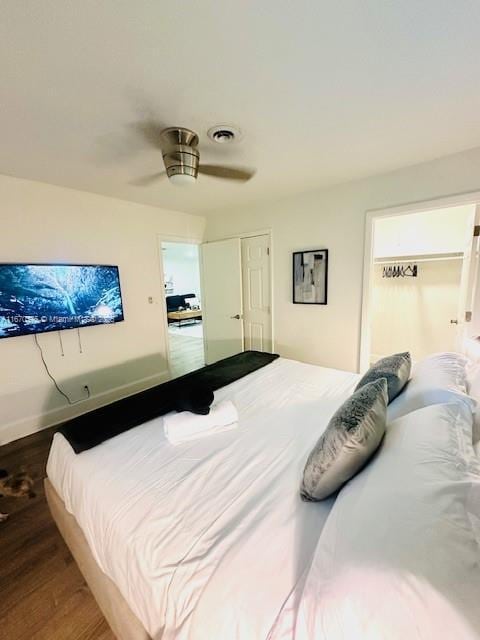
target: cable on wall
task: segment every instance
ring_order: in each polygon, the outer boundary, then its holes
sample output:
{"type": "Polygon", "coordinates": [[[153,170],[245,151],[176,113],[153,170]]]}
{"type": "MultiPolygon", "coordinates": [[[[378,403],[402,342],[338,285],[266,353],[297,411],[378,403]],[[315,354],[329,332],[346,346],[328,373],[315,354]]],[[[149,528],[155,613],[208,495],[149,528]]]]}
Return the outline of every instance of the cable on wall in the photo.
{"type": "Polygon", "coordinates": [[[77,335],[78,339],[79,353],[82,354],[83,354],[83,347],[81,339],[80,331],[78,327],[77,328],[77,335]]]}
{"type": "Polygon", "coordinates": [[[38,341],[37,335],[34,333],[34,340],[37,347],[40,353],[40,356],[44,367],[47,374],[52,381],[56,389],[67,401],[69,405],[74,405],[87,399],[90,398],[90,391],[87,385],[85,388],[87,393],[87,397],[74,401],[72,401],[68,395],[60,388],[55,378],[51,373],[45,360],[42,348],[38,341]]]}
{"type": "Polygon", "coordinates": [[[57,331],[60,345],[61,352],[61,356],[64,357],[65,353],[64,352],[63,342],[62,338],[61,333],[60,331],[57,331]]]}

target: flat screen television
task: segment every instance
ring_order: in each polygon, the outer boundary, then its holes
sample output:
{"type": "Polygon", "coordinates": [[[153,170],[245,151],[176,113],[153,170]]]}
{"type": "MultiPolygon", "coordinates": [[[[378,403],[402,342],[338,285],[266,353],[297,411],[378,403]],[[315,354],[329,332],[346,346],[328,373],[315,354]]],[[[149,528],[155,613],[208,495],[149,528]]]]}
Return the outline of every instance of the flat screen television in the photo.
{"type": "Polygon", "coordinates": [[[30,264],[0,264],[0,338],[4,338],[122,321],[124,318],[118,266],[98,265],[30,264]]]}

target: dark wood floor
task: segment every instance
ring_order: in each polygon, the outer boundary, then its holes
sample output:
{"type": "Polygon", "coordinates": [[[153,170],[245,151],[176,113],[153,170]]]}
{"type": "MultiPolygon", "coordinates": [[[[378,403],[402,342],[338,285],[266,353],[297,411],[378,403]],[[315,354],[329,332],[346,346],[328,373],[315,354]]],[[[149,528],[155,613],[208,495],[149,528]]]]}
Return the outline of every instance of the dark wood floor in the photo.
{"type": "Polygon", "coordinates": [[[0,638],[8,640],[115,640],[110,630],[51,517],[44,496],[43,483],[46,462],[53,431],[49,429],[0,447],[0,467],[12,472],[24,466],[35,479],[36,498],[0,498],[0,512],[11,514],[9,519],[0,525],[0,638]]]}

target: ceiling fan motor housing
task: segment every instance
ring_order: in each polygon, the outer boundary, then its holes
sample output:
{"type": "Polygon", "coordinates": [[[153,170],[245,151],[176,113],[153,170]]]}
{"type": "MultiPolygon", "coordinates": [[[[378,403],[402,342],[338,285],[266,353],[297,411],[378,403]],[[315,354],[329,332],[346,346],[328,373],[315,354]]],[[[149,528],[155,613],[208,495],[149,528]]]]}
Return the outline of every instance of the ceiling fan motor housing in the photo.
{"type": "Polygon", "coordinates": [[[169,178],[175,175],[187,175],[197,179],[200,154],[197,148],[199,140],[198,136],[192,131],[185,128],[175,127],[171,127],[162,131],[160,135],[161,139],[161,145],[163,158],[167,174],[169,178]]]}

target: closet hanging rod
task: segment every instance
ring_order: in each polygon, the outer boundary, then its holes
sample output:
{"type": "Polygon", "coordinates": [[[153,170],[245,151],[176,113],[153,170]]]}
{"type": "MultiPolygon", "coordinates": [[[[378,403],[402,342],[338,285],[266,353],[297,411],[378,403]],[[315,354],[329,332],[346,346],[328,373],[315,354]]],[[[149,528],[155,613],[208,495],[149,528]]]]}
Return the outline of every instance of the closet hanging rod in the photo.
{"type": "Polygon", "coordinates": [[[374,258],[374,264],[400,264],[408,262],[429,262],[451,260],[459,260],[463,259],[463,253],[450,253],[446,254],[435,254],[431,256],[426,256],[412,255],[408,256],[384,257],[374,258]]]}
{"type": "Polygon", "coordinates": [[[418,277],[418,268],[417,264],[410,264],[404,263],[402,264],[395,264],[392,266],[383,266],[382,277],[385,278],[393,278],[418,277]]]}

